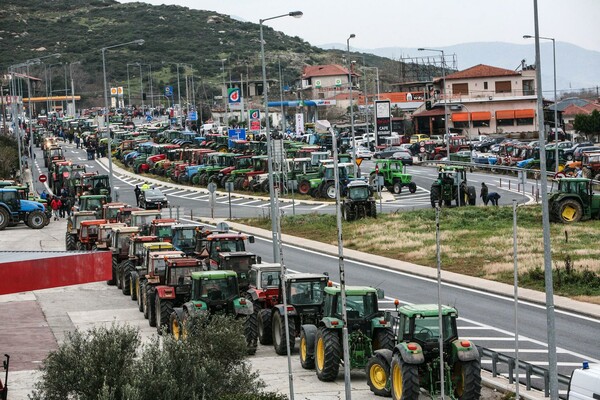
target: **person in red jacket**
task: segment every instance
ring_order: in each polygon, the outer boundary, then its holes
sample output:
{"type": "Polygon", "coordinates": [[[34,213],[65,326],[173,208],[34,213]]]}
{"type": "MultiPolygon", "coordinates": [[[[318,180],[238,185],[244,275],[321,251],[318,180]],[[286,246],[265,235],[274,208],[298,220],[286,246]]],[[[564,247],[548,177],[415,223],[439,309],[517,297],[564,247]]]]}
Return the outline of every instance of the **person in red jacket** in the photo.
{"type": "Polygon", "coordinates": [[[54,217],[54,221],[59,220],[59,214],[62,203],[59,197],[58,196],[54,196],[50,204],[54,217]]]}

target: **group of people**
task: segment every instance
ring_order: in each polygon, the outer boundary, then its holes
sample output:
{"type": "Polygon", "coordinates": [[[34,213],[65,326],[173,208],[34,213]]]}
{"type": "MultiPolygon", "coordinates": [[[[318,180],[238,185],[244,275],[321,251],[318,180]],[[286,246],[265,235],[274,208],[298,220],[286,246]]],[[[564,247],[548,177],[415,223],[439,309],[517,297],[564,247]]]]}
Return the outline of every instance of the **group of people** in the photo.
{"type": "Polygon", "coordinates": [[[40,198],[46,200],[47,207],[51,208],[54,222],[71,214],[71,207],[73,206],[71,197],[69,197],[67,191],[64,187],[59,195],[52,195],[48,194],[45,189],[40,195],[40,198]]]}
{"type": "Polygon", "coordinates": [[[487,206],[490,201],[493,206],[498,206],[498,200],[499,200],[501,196],[496,192],[489,192],[489,190],[487,186],[484,182],[482,182],[480,196],[485,206],[487,206]]]}

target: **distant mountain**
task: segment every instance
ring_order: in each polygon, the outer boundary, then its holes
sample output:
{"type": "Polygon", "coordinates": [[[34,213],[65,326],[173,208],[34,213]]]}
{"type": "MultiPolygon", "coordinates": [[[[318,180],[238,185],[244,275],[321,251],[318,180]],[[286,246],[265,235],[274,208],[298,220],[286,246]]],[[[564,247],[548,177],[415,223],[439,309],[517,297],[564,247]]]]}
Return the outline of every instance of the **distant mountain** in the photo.
{"type": "MultiPolygon", "coordinates": [[[[481,42],[467,43],[444,47],[436,47],[443,50],[448,54],[456,53],[458,70],[462,70],[478,64],[484,64],[509,69],[516,69],[520,66],[521,60],[525,59],[527,64],[531,65],[535,64],[535,48],[532,38],[524,45],[499,42],[481,42]]],[[[600,85],[600,52],[584,49],[569,43],[556,42],[557,70],[557,88],[559,96],[564,91],[595,88],[600,85]]],[[[553,85],[553,59],[552,42],[542,40],[541,45],[542,79],[542,88],[546,97],[552,97],[553,85]]],[[[390,47],[371,49],[351,49],[355,51],[369,53],[398,60],[402,57],[421,57],[427,54],[414,48],[390,47]]],[[[338,43],[318,45],[323,49],[344,49],[346,45],[338,43]]]]}

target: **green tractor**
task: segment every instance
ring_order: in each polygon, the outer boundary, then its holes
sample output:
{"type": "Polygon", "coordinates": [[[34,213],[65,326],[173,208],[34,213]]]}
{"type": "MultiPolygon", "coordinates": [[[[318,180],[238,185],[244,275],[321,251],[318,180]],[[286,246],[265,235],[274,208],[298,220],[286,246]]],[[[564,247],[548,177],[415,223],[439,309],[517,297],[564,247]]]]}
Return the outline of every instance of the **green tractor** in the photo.
{"type": "Polygon", "coordinates": [[[371,195],[371,189],[368,183],[364,181],[356,180],[357,181],[352,181],[348,184],[346,196],[342,201],[341,209],[344,220],[349,222],[358,219],[369,217],[376,218],[377,214],[375,199],[371,195]]]}
{"type": "Polygon", "coordinates": [[[416,184],[412,180],[412,175],[404,173],[403,163],[399,160],[386,159],[376,160],[375,166],[375,170],[372,171],[369,176],[369,182],[371,186],[377,186],[376,177],[379,176],[383,177],[383,185],[390,193],[397,194],[401,193],[402,188],[407,187],[410,193],[415,193],[417,189],[416,184]]]}
{"type": "MultiPolygon", "coordinates": [[[[440,375],[442,367],[444,372],[444,392],[449,398],[457,400],[474,400],[480,398],[481,386],[481,371],[479,351],[472,341],[459,339],[456,323],[458,312],[454,307],[442,306],[443,353],[441,358],[439,352],[439,312],[437,303],[424,305],[409,305],[396,308],[399,316],[392,318],[398,342],[392,350],[376,350],[366,365],[367,384],[373,393],[383,396],[391,396],[395,400],[418,400],[421,387],[426,389],[432,399],[440,393],[440,375]]],[[[391,320],[391,316],[387,314],[385,320],[391,320]]]]}
{"type": "Polygon", "coordinates": [[[257,317],[254,311],[252,302],[239,295],[239,289],[236,271],[232,271],[222,270],[218,271],[191,272],[191,289],[190,300],[184,303],[182,307],[175,308],[171,314],[169,320],[170,331],[176,339],[182,339],[186,337],[189,331],[189,322],[191,317],[196,314],[210,314],[221,313],[235,316],[236,318],[243,319],[244,331],[248,354],[255,354],[257,347],[257,317]]]}
{"type": "Polygon", "coordinates": [[[430,191],[430,199],[432,207],[441,206],[451,206],[452,201],[456,201],[458,206],[475,205],[477,197],[475,186],[467,186],[466,170],[464,167],[452,166],[440,166],[438,172],[438,178],[432,184],[430,191]]]}
{"type": "Polygon", "coordinates": [[[573,223],[583,220],[596,219],[600,219],[600,194],[594,194],[593,189],[592,180],[585,178],[563,178],[558,180],[558,190],[551,192],[548,199],[550,212],[550,218],[552,222],[573,223]]]}
{"type": "MultiPolygon", "coordinates": [[[[366,367],[369,360],[377,350],[386,350],[391,353],[395,343],[394,333],[391,323],[384,318],[384,312],[378,310],[378,299],[383,297],[383,292],[371,287],[358,287],[348,286],[345,290],[347,307],[348,339],[350,362],[350,367],[354,369],[362,369],[366,367]]],[[[340,364],[343,358],[343,349],[342,330],[343,326],[341,289],[337,287],[327,287],[323,290],[325,294],[323,316],[317,325],[306,324],[302,325],[300,340],[300,359],[302,367],[306,369],[316,368],[317,377],[322,381],[334,381],[338,374],[340,364]]]]}

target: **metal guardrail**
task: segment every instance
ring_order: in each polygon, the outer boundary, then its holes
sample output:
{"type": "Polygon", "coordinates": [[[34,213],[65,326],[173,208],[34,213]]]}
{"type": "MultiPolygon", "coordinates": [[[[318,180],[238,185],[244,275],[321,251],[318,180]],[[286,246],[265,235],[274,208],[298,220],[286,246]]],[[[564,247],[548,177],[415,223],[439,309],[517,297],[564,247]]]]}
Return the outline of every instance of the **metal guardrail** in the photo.
{"type": "MultiPolygon", "coordinates": [[[[515,379],[519,379],[519,372],[523,369],[525,372],[525,384],[526,390],[531,390],[533,386],[532,383],[532,377],[537,376],[542,377],[544,382],[543,389],[545,397],[549,397],[549,373],[548,369],[534,365],[525,361],[519,360],[519,364],[517,369],[515,358],[483,347],[477,346],[481,358],[485,357],[491,359],[492,363],[490,373],[491,371],[493,377],[497,377],[499,375],[498,368],[499,364],[506,364],[508,371],[508,379],[510,384],[515,383],[515,379]]],[[[569,377],[558,373],[558,382],[568,386],[571,377],[569,377]]],[[[565,397],[558,397],[566,399],[565,397]]]]}

